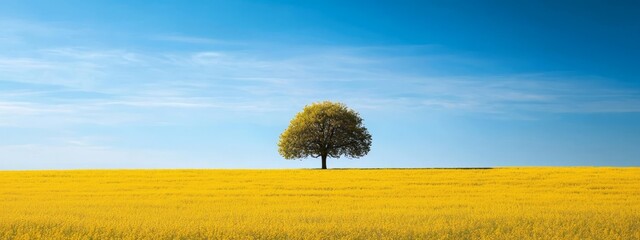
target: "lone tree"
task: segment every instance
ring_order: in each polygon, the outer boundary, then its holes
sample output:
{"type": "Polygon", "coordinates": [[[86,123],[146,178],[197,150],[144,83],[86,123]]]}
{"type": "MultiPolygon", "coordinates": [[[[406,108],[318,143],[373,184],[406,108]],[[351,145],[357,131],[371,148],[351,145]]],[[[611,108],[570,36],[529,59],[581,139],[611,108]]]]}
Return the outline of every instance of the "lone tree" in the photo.
{"type": "Polygon", "coordinates": [[[368,130],[364,127],[362,118],[360,118],[359,114],[342,103],[325,101],[310,104],[304,107],[303,111],[298,113],[291,121],[289,127],[280,135],[280,139],[278,145],[280,154],[287,160],[310,157],[309,156],[316,158],[321,157],[322,161],[322,169],[327,169],[326,161],[327,157],[338,158],[345,156],[349,158],[358,158],[367,154],[370,150],[372,140],[368,130]]]}

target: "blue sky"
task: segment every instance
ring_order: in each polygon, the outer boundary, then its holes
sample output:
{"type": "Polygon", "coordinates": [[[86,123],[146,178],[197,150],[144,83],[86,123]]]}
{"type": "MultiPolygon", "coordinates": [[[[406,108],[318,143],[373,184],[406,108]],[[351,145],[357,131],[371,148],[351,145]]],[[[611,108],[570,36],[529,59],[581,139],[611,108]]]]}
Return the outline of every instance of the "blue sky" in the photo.
{"type": "Polygon", "coordinates": [[[324,100],[340,101],[360,112],[373,137],[372,152],[361,159],[331,159],[328,167],[451,167],[559,165],[640,166],[640,68],[638,64],[640,33],[640,7],[635,1],[348,1],[124,1],[3,1],[0,11],[0,169],[153,168],[316,168],[320,160],[286,161],[278,155],[276,142],[292,117],[308,103],[324,100]]]}

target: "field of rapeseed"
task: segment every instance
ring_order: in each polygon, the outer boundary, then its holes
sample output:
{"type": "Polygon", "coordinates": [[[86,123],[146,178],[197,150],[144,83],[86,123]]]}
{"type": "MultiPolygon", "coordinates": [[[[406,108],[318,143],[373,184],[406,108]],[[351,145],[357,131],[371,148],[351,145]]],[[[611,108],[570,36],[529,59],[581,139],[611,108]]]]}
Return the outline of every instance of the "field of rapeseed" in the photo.
{"type": "Polygon", "coordinates": [[[198,239],[214,238],[261,239],[325,239],[330,238],[353,239],[409,239],[414,238],[461,239],[640,239],[640,168],[500,168],[471,170],[453,169],[367,170],[98,170],[66,171],[0,171],[0,239],[161,239],[165,238],[198,239]]]}

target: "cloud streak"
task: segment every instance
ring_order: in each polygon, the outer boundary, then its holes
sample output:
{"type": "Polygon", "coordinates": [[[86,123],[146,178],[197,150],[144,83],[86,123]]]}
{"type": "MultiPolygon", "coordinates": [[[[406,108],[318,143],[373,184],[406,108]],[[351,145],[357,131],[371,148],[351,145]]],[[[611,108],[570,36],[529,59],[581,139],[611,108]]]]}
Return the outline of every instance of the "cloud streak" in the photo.
{"type": "Polygon", "coordinates": [[[153,40],[173,42],[188,44],[201,44],[210,45],[214,44],[219,45],[237,45],[241,43],[237,42],[225,41],[222,40],[209,38],[190,36],[171,34],[166,35],[162,35],[150,38],[153,40]]]}
{"type": "MultiPolygon", "coordinates": [[[[470,77],[466,76],[418,76],[392,71],[393,66],[383,58],[371,59],[356,55],[351,56],[345,61],[344,53],[337,56],[305,54],[302,60],[293,55],[280,59],[270,59],[245,53],[225,52],[201,52],[177,54],[148,54],[127,52],[119,50],[106,51],[70,50],[44,50],[41,58],[0,58],[0,69],[4,82],[13,82],[55,86],[71,91],[85,91],[108,96],[101,100],[77,98],[70,100],[52,90],[41,95],[41,103],[62,101],[71,105],[123,105],[139,107],[202,108],[224,105],[232,106],[239,102],[247,104],[270,101],[277,106],[287,106],[294,102],[319,100],[323,98],[377,102],[372,100],[388,100],[401,105],[380,107],[415,107],[417,102],[419,107],[478,112],[534,111],[547,112],[580,112],[639,111],[635,104],[639,98],[639,93],[619,87],[604,85],[593,79],[549,74],[470,77]],[[377,65],[385,65],[387,69],[380,69],[377,65]]],[[[21,101],[31,101],[38,98],[16,98],[21,101]]]]}
{"type": "MultiPolygon", "coordinates": [[[[431,68],[430,64],[437,60],[437,66],[450,64],[452,69],[481,64],[484,60],[433,51],[438,46],[387,46],[383,47],[337,46],[289,47],[263,44],[232,49],[218,48],[183,51],[152,51],[84,46],[76,47],[61,45],[39,47],[20,53],[0,53],[0,113],[14,119],[12,124],[36,124],[42,116],[57,116],[63,123],[65,118],[90,122],[97,116],[108,116],[135,121],[148,121],[146,114],[155,115],[159,114],[170,115],[173,110],[198,111],[209,109],[224,112],[280,112],[298,108],[305,103],[327,99],[345,101],[354,107],[383,111],[391,109],[451,111],[476,114],[577,113],[640,112],[640,92],[595,77],[556,73],[539,73],[496,75],[461,75],[431,68]]],[[[61,28],[50,29],[20,22],[27,28],[20,31],[15,27],[3,31],[5,37],[22,38],[31,31],[37,33],[47,32],[55,36],[75,33],[61,28]]],[[[160,40],[183,42],[187,44],[214,44],[218,40],[176,35],[164,35],[160,40]]],[[[8,117],[0,123],[9,124],[8,117]]],[[[102,119],[95,122],[106,122],[102,119]]]]}

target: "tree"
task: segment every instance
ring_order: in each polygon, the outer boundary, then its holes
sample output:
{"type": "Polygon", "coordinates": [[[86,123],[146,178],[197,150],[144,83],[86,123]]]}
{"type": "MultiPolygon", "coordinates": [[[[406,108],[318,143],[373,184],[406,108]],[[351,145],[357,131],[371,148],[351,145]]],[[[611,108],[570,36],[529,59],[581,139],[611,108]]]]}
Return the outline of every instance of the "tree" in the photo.
{"type": "Polygon", "coordinates": [[[326,161],[327,157],[338,158],[345,156],[349,158],[358,158],[367,154],[370,150],[372,139],[359,114],[342,103],[325,101],[315,103],[305,106],[302,112],[297,113],[286,130],[281,134],[278,144],[280,154],[287,160],[305,158],[310,156],[316,158],[321,157],[322,161],[322,169],[327,169],[326,161]]]}

